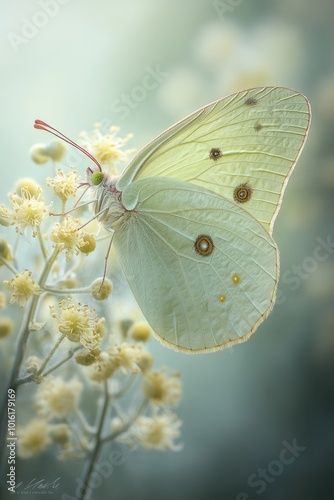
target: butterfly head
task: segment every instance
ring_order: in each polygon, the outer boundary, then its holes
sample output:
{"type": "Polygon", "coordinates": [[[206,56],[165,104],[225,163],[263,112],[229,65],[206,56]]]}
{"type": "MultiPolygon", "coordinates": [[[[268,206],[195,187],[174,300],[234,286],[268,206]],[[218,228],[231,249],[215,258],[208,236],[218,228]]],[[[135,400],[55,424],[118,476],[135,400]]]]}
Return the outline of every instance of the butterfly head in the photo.
{"type": "Polygon", "coordinates": [[[91,181],[93,185],[99,185],[102,181],[104,177],[104,176],[103,172],[97,171],[98,172],[93,172],[93,174],[91,176],[91,181]]]}
{"type": "Polygon", "coordinates": [[[86,184],[87,184],[91,187],[95,187],[101,184],[103,181],[105,177],[105,173],[101,170],[94,170],[90,167],[89,166],[86,170],[86,184]]]}

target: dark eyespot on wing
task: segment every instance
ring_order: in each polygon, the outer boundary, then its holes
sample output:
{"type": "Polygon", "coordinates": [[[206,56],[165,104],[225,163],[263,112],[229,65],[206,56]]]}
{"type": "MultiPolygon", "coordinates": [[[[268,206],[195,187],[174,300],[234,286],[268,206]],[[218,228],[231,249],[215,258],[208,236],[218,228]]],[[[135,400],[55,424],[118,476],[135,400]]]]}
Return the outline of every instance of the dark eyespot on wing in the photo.
{"type": "Polygon", "coordinates": [[[258,100],[252,97],[249,97],[245,102],[246,105],[251,105],[249,106],[257,104],[258,101],[256,101],[258,100]]]}
{"type": "Polygon", "coordinates": [[[199,235],[196,240],[194,244],[195,251],[199,254],[203,256],[207,256],[211,254],[213,252],[214,246],[212,238],[208,235],[199,235]]]}
{"type": "Polygon", "coordinates": [[[238,185],[234,190],[233,195],[235,201],[239,203],[244,203],[250,200],[250,199],[252,195],[252,190],[251,186],[247,183],[246,183],[238,185]]]}
{"type": "Polygon", "coordinates": [[[212,148],[210,151],[209,156],[211,160],[217,161],[222,155],[222,153],[220,149],[218,148],[212,148]]]}

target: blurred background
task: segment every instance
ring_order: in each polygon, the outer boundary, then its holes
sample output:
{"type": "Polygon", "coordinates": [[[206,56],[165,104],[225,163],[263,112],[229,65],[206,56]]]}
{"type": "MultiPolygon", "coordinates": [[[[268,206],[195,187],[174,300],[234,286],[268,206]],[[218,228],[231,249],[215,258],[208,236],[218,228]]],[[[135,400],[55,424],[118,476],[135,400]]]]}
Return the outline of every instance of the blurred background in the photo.
{"type": "MultiPolygon", "coordinates": [[[[125,460],[97,490],[98,498],[149,500],[190,499],[246,500],[259,498],[269,500],[333,500],[334,392],[334,233],[333,222],[334,200],[334,30],[334,4],[332,0],[194,0],[101,0],[95,3],[85,0],[56,0],[52,3],[43,0],[26,2],[1,0],[1,101],[0,130],[2,141],[2,180],[0,184],[1,203],[20,176],[30,176],[42,183],[50,172],[30,161],[29,148],[37,142],[47,142],[50,138],[32,127],[36,117],[45,120],[75,140],[82,130],[91,131],[95,122],[121,126],[121,135],[135,134],[128,146],[139,148],[167,127],[199,107],[232,92],[254,86],[279,85],[295,88],[307,96],[312,104],[313,120],[308,141],[287,189],[274,232],[281,256],[281,276],[278,301],[272,313],[247,343],[214,354],[190,356],[168,350],[152,339],[151,348],[159,367],[165,364],[182,374],[183,398],[177,413],[182,419],[182,451],[161,453],[137,450],[133,453],[119,445],[125,460]],[[294,451],[294,461],[281,467],[277,462],[286,443],[300,447],[294,451]],[[271,472],[264,478],[261,468],[271,472]]],[[[62,492],[73,493],[81,465],[79,461],[59,462],[48,452],[21,463],[20,474],[28,478],[61,476],[62,492]]],[[[76,155],[76,167],[83,169],[88,163],[76,155]]]]}

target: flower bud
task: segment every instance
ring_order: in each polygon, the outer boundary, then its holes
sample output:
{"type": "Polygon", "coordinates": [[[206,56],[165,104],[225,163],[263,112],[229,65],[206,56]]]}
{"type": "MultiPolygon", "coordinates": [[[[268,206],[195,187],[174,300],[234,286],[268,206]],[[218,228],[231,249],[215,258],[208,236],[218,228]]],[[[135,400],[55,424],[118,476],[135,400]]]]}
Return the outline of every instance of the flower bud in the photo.
{"type": "Polygon", "coordinates": [[[53,140],[45,146],[45,150],[47,154],[52,160],[56,161],[60,161],[65,156],[66,152],[66,147],[63,141],[57,140],[53,140]]]}
{"type": "Polygon", "coordinates": [[[33,161],[38,164],[42,164],[46,163],[49,159],[49,157],[46,150],[45,144],[42,144],[38,143],[40,144],[35,144],[30,150],[30,155],[33,161]]]}
{"type": "Polygon", "coordinates": [[[151,329],[148,323],[144,321],[140,321],[142,322],[134,322],[130,329],[130,334],[133,339],[133,340],[138,341],[146,342],[150,337],[151,333],[151,329]]]}
{"type": "Polygon", "coordinates": [[[83,254],[88,254],[94,251],[96,247],[96,241],[93,235],[89,234],[84,234],[82,239],[84,240],[84,244],[79,247],[80,252],[85,253],[83,254]]]}
{"type": "Polygon", "coordinates": [[[13,321],[9,318],[5,317],[1,317],[3,318],[0,318],[0,339],[6,338],[7,337],[12,333],[14,329],[14,325],[13,321]]]}
{"type": "Polygon", "coordinates": [[[107,278],[104,280],[102,287],[101,286],[101,278],[98,278],[92,283],[91,288],[91,293],[94,298],[99,301],[107,299],[112,291],[113,287],[113,285],[111,281],[107,278]]]}
{"type": "Polygon", "coordinates": [[[20,178],[15,185],[15,190],[18,195],[21,196],[21,189],[23,188],[28,192],[31,197],[38,197],[41,193],[41,188],[33,179],[27,178],[20,178]]]}

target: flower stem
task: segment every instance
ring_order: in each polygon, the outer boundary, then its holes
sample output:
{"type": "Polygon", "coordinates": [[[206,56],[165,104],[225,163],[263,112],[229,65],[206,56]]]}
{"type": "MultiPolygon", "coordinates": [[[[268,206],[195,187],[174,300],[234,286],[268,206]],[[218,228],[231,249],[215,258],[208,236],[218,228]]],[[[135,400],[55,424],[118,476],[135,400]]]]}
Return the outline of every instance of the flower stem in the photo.
{"type": "Polygon", "coordinates": [[[102,409],[99,418],[97,430],[95,438],[95,442],[93,447],[85,464],[83,471],[82,481],[83,485],[79,499],[80,500],[84,500],[89,497],[90,491],[89,484],[92,473],[98,456],[101,450],[101,446],[103,443],[101,436],[103,429],[109,403],[109,397],[107,381],[104,381],[104,399],[102,409]]]}
{"type": "Polygon", "coordinates": [[[58,368],[62,365],[67,361],[72,358],[75,352],[82,348],[82,346],[77,346],[77,347],[70,351],[67,355],[67,356],[62,359],[62,360],[55,364],[48,370],[43,374],[44,377],[58,368]]]}
{"type": "Polygon", "coordinates": [[[47,260],[47,252],[44,243],[42,235],[40,229],[39,225],[37,229],[37,234],[40,245],[41,250],[45,261],[47,260]]]}
{"type": "Polygon", "coordinates": [[[53,347],[43,362],[36,375],[39,376],[42,374],[46,366],[63,340],[65,338],[66,334],[62,334],[53,347]]]}
{"type": "Polygon", "coordinates": [[[140,406],[137,411],[133,416],[133,417],[129,419],[127,423],[124,424],[122,428],[116,431],[102,439],[103,444],[107,442],[111,441],[115,439],[120,435],[127,431],[131,426],[144,411],[146,408],[148,404],[148,399],[145,399],[140,406]]]}
{"type": "Polygon", "coordinates": [[[44,286],[43,290],[46,292],[59,295],[79,294],[90,293],[91,291],[91,286],[89,285],[90,286],[79,288],[64,289],[53,287],[44,286]]]}
{"type": "MultiPolygon", "coordinates": [[[[54,371],[61,366],[67,361],[73,357],[74,353],[80,349],[82,349],[82,346],[78,346],[72,350],[60,361],[56,363],[51,367],[44,373],[40,373],[45,377],[54,371]]],[[[17,387],[24,384],[31,382],[36,378],[36,374],[32,374],[25,377],[18,378],[16,383],[17,387]]]]}
{"type": "Polygon", "coordinates": [[[0,263],[1,265],[5,265],[12,273],[16,275],[18,272],[9,262],[9,261],[1,257],[0,258],[0,263]]]}

